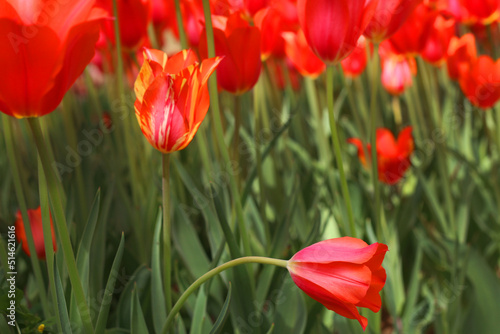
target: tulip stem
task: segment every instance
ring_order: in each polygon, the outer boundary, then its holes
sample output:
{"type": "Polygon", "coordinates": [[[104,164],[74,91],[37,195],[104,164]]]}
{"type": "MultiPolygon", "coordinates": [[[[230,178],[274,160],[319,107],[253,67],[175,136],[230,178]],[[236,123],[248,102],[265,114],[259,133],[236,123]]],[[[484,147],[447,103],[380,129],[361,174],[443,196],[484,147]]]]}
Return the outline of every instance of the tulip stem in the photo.
{"type": "Polygon", "coordinates": [[[64,257],[65,262],[75,298],[83,325],[85,333],[93,333],[94,329],[92,323],[89,308],[85,296],[76,265],[75,258],[70,239],[60,193],[57,183],[57,177],[52,168],[52,162],[49,156],[47,145],[48,145],[42,133],[38,118],[28,118],[28,123],[31,129],[39,154],[42,164],[45,176],[47,180],[48,189],[53,209],[57,234],[59,238],[64,257]]]}
{"type": "Polygon", "coordinates": [[[248,256],[235,259],[227,262],[209,271],[200,277],[187,288],[176,303],[169,314],[163,327],[162,332],[164,334],[168,331],[172,324],[175,317],[191,294],[199,288],[203,283],[224,271],[230,268],[243,264],[256,263],[272,265],[287,268],[288,260],[283,260],[265,257],[253,256],[248,256]]]}
{"type": "Polygon", "coordinates": [[[374,215],[376,227],[376,233],[378,240],[382,240],[382,232],[380,214],[381,214],[380,191],[378,175],[377,144],[377,137],[376,133],[377,129],[377,112],[376,108],[377,104],[377,93],[378,89],[377,80],[379,75],[378,70],[379,63],[378,58],[378,44],[374,44],[374,52],[372,60],[371,78],[370,82],[371,88],[370,113],[370,132],[371,154],[371,165],[374,194],[374,215]]]}
{"type": "Polygon", "coordinates": [[[170,238],[171,231],[170,208],[170,154],[162,154],[162,178],[163,222],[163,244],[164,280],[165,299],[167,314],[171,309],[171,242],[170,238]]]}
{"type": "MultiPolygon", "coordinates": [[[[129,209],[134,211],[136,207],[140,206],[140,199],[144,198],[141,187],[138,187],[141,183],[138,177],[137,167],[132,150],[138,143],[134,143],[131,137],[134,132],[134,128],[130,119],[130,113],[129,111],[123,120],[122,134],[124,139],[125,153],[127,157],[128,166],[131,178],[130,183],[132,191],[132,196],[134,207],[129,209]]],[[[118,98],[124,103],[128,102],[129,95],[125,94],[124,81],[124,77],[123,73],[124,69],[122,54],[122,48],[120,30],[120,19],[118,13],[118,7],[117,0],[113,0],[114,29],[115,35],[117,62],[117,80],[118,98]]],[[[139,244],[145,241],[143,229],[138,226],[138,224],[131,224],[135,231],[136,237],[139,244]]],[[[139,258],[144,261],[147,256],[144,247],[138,247],[139,258]]]]}
{"type": "MultiPolygon", "coordinates": [[[[21,179],[19,166],[14,149],[14,139],[12,136],[12,130],[10,120],[8,116],[2,114],[2,124],[8,160],[13,177],[13,181],[16,195],[26,233],[29,249],[31,254],[30,259],[32,263],[34,273],[40,296],[40,299],[45,317],[49,317],[47,297],[47,293],[45,288],[39,259],[38,259],[30,222],[27,210],[26,199],[24,195],[21,179]]],[[[5,272],[12,271],[5,268],[5,272]]]]}
{"type": "MultiPolygon", "coordinates": [[[[47,184],[40,157],[38,155],[38,167],[39,189],[40,203],[42,219],[42,225],[44,238],[44,242],[47,265],[47,269],[49,278],[49,282],[53,301],[54,311],[56,315],[59,315],[59,305],[57,302],[57,297],[54,273],[54,252],[52,236],[52,230],[49,205],[49,198],[47,190],[47,184]]],[[[61,321],[61,317],[57,317],[58,321],[57,322],[58,327],[61,332],[63,331],[63,325],[61,321]]]]}
{"type": "MultiPolygon", "coordinates": [[[[215,129],[217,142],[224,161],[224,166],[229,166],[231,163],[228,146],[225,144],[218,96],[217,85],[217,80],[216,73],[215,73],[209,77],[209,91],[211,103],[213,119],[213,125],[215,129]]],[[[236,208],[237,219],[244,250],[244,254],[250,254],[251,252],[249,240],[244,218],[239,191],[237,185],[234,173],[230,173],[230,186],[234,204],[236,208]]],[[[215,47],[209,0],[203,0],[203,5],[207,38],[208,57],[210,58],[215,57],[215,47]]]]}
{"type": "Polygon", "coordinates": [[[188,44],[186,34],[183,23],[182,13],[180,5],[180,0],[175,0],[174,2],[175,4],[176,16],[179,33],[180,38],[181,46],[184,50],[188,48],[188,44]]]}
{"type": "Polygon", "coordinates": [[[356,231],[349,192],[347,181],[344,170],[340,140],[339,140],[334,112],[334,91],[333,87],[334,75],[334,66],[327,66],[327,100],[329,116],[331,131],[332,143],[337,163],[340,176],[342,194],[343,194],[349,221],[351,236],[356,238],[356,231]]]}

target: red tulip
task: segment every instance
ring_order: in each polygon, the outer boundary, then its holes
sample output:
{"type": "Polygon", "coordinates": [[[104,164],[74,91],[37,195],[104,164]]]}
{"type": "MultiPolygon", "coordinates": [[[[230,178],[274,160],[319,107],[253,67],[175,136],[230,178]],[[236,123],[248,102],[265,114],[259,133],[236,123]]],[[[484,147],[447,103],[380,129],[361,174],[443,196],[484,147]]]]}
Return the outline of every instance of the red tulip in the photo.
{"type": "Polygon", "coordinates": [[[134,89],[137,97],[134,105],[137,118],[143,134],[155,148],[163,153],[169,153],[183,149],[191,142],[206,114],[209,106],[209,97],[207,83],[209,77],[214,71],[221,59],[213,58],[205,60],[199,65],[196,60],[195,54],[190,50],[184,50],[170,58],[162,51],[151,49],[144,49],[144,62],[135,83],[134,89]]]}
{"type": "Polygon", "coordinates": [[[308,76],[312,78],[315,78],[321,74],[326,69],[326,65],[312,52],[301,29],[295,33],[293,32],[286,32],[282,34],[285,40],[285,51],[288,58],[299,72],[304,76],[308,76]]]}
{"type": "Polygon", "coordinates": [[[102,10],[95,7],[95,1],[82,0],[66,1],[62,4],[55,0],[45,1],[35,0],[28,4],[24,1],[2,0],[0,4],[0,71],[0,111],[18,118],[43,116],[55,110],[66,92],[80,75],[94,56],[94,48],[99,36],[100,21],[108,15],[102,10]]]}
{"type": "MultiPolygon", "coordinates": [[[[344,72],[345,76],[350,77],[356,77],[360,75],[365,70],[368,61],[366,40],[364,36],[360,36],[357,46],[354,50],[348,57],[341,61],[341,65],[344,72]]],[[[370,44],[370,52],[374,51],[373,50],[373,45],[370,44]]]]}
{"type": "MultiPolygon", "coordinates": [[[[45,259],[46,257],[44,242],[44,238],[42,221],[41,208],[39,207],[36,209],[32,209],[28,210],[28,216],[36,251],[38,259],[45,259]]],[[[24,224],[21,213],[19,210],[16,215],[15,230],[16,228],[16,237],[19,242],[21,242],[24,252],[31,257],[29,248],[24,224]]],[[[50,216],[51,229],[52,235],[53,246],[54,252],[57,251],[57,245],[53,225],[52,217],[50,216]]]]}
{"type": "Polygon", "coordinates": [[[424,31],[421,37],[421,45],[420,56],[427,61],[434,64],[438,64],[446,59],[448,47],[451,39],[455,33],[455,20],[452,18],[446,18],[440,14],[437,14],[434,18],[424,29],[424,31]]]}
{"type": "Polygon", "coordinates": [[[496,102],[500,99],[500,59],[495,61],[488,56],[480,56],[472,63],[467,71],[462,72],[459,80],[460,86],[463,92],[473,105],[483,108],[488,108],[494,106],[496,102]]]}
{"type": "MultiPolygon", "coordinates": [[[[380,181],[391,185],[397,183],[404,175],[404,174],[410,166],[410,156],[414,148],[414,144],[411,127],[407,127],[400,132],[397,142],[392,133],[388,130],[384,128],[378,129],[376,135],[377,147],[378,177],[380,181]]],[[[358,138],[349,138],[348,142],[355,145],[358,149],[358,156],[363,165],[367,166],[367,160],[365,156],[365,150],[363,150],[363,143],[358,138]]],[[[371,145],[367,144],[367,152],[370,160],[371,145]]]]}
{"type": "Polygon", "coordinates": [[[319,242],[303,249],[294,255],[288,262],[288,269],[295,284],[309,296],[340,315],[350,319],[357,319],[363,328],[367,326],[368,320],[359,314],[357,307],[363,307],[368,308],[374,312],[378,312],[381,307],[381,298],[379,293],[386,283],[386,273],[382,263],[388,248],[385,244],[374,243],[370,245],[359,239],[348,237],[343,237],[319,242]]]}
{"type": "Polygon", "coordinates": [[[337,63],[349,55],[354,49],[360,36],[364,31],[369,22],[373,16],[378,0],[357,0],[343,1],[321,0],[298,0],[297,5],[298,14],[300,23],[306,38],[311,48],[316,54],[320,58],[326,63],[331,64],[337,63]]]}
{"type": "Polygon", "coordinates": [[[472,1],[468,0],[462,0],[461,2],[463,7],[469,12],[471,16],[481,23],[486,25],[492,23],[500,18],[500,1],[496,0],[476,0],[472,1]]]}
{"type": "Polygon", "coordinates": [[[475,61],[477,57],[477,53],[474,34],[468,33],[459,38],[455,36],[451,39],[448,49],[447,54],[447,65],[449,77],[454,80],[458,80],[461,72],[467,71],[471,63],[475,61]]]}
{"type": "Polygon", "coordinates": [[[273,2],[271,6],[262,9],[256,13],[254,17],[255,25],[259,28],[262,33],[261,46],[262,57],[265,61],[268,57],[272,56],[276,58],[285,58],[285,42],[282,36],[283,32],[292,31],[296,31],[298,27],[297,8],[293,2],[288,0],[279,1],[273,2]]]}
{"type": "MultiPolygon", "coordinates": [[[[252,27],[242,18],[240,13],[236,12],[230,16],[220,29],[214,27],[214,39],[216,55],[224,58],[218,67],[217,76],[218,85],[223,89],[234,94],[239,95],[251,89],[257,82],[259,78],[261,70],[261,34],[258,28],[252,27]]],[[[203,33],[200,40],[199,48],[202,59],[208,57],[206,33],[203,33]]]]}
{"type": "Polygon", "coordinates": [[[395,33],[402,25],[418,4],[422,2],[422,0],[379,0],[375,13],[369,24],[364,32],[365,36],[372,41],[378,43],[386,39],[395,33]]]}
{"type": "Polygon", "coordinates": [[[437,12],[432,10],[423,4],[418,5],[405,22],[390,38],[391,43],[398,54],[415,54],[419,53],[423,46],[422,44],[421,37],[424,33],[424,29],[430,25],[431,25],[437,14],[437,12]]]}
{"type": "Polygon", "coordinates": [[[404,92],[406,88],[411,86],[413,82],[413,77],[417,72],[416,60],[412,57],[395,53],[391,44],[388,40],[381,43],[379,49],[382,70],[381,77],[381,81],[385,89],[392,95],[398,95],[404,92]]]}
{"type": "MultiPolygon", "coordinates": [[[[151,20],[152,14],[151,10],[152,6],[150,0],[117,0],[117,6],[118,12],[121,43],[125,50],[136,51],[147,37],[147,27],[151,20]]],[[[115,37],[114,22],[109,20],[105,22],[103,30],[109,40],[115,45],[115,37]]],[[[112,0],[98,0],[102,7],[109,11],[109,13],[113,13],[113,4],[112,0]]]]}
{"type": "Polygon", "coordinates": [[[269,5],[270,1],[271,0],[243,0],[245,8],[251,16],[255,15],[258,11],[269,5]]]}

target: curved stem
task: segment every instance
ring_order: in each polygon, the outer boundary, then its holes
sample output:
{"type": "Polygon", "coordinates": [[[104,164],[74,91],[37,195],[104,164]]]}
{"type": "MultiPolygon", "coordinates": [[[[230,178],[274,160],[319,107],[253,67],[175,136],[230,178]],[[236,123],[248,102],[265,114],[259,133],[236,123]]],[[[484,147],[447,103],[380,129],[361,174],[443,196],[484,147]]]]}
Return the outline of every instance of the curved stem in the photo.
{"type": "Polygon", "coordinates": [[[170,208],[170,179],[169,175],[170,165],[170,154],[163,154],[162,165],[162,183],[163,219],[163,242],[164,280],[164,284],[166,307],[167,313],[170,312],[171,306],[171,244],[170,237],[171,231],[170,208]]]}
{"type": "MultiPolygon", "coordinates": [[[[212,112],[214,120],[213,125],[215,128],[216,136],[220,151],[224,161],[224,165],[227,166],[231,164],[228,147],[225,144],[219,105],[216,72],[209,78],[209,89],[212,112]]],[[[240,196],[234,173],[230,173],[230,184],[231,192],[233,196],[233,200],[236,210],[238,225],[244,248],[244,254],[251,254],[250,246],[241,203],[240,196]]],[[[207,41],[208,55],[210,58],[215,57],[215,49],[213,31],[210,8],[210,4],[209,0],[203,0],[203,5],[206,25],[207,41]]]]}
{"type": "Polygon", "coordinates": [[[49,193],[53,208],[55,223],[68,272],[72,288],[77,304],[85,333],[94,333],[94,329],[92,323],[89,308],[85,296],[77,268],[74,254],[70,239],[65,215],[61,200],[61,197],[57,183],[57,178],[52,167],[47,147],[47,143],[43,136],[38,118],[28,118],[28,123],[32,132],[39,154],[47,181],[49,193]]]}
{"type": "Polygon", "coordinates": [[[238,258],[225,263],[209,271],[200,277],[188,287],[184,293],[181,296],[170,312],[164,325],[162,330],[162,334],[166,334],[173,322],[175,316],[179,312],[183,305],[193,292],[199,288],[203,283],[227,269],[237,266],[241,264],[256,263],[273,265],[286,268],[289,261],[265,257],[251,256],[246,257],[238,258]]]}
{"type": "Polygon", "coordinates": [[[327,71],[327,100],[329,115],[333,148],[340,176],[341,186],[343,196],[348,215],[351,234],[352,237],[356,237],[356,231],[349,192],[344,170],[342,158],[341,147],[338,135],[334,112],[334,92],[333,88],[334,70],[334,66],[328,66],[327,71]]]}

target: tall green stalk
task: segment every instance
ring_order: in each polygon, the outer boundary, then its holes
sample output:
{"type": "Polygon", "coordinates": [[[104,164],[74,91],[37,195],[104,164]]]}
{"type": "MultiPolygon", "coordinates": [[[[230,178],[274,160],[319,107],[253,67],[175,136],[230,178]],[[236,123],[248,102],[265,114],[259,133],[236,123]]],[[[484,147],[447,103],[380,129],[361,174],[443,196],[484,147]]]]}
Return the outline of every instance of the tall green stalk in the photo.
{"type": "Polygon", "coordinates": [[[172,259],[171,250],[171,237],[170,202],[170,154],[162,154],[162,186],[163,218],[163,251],[164,273],[164,285],[166,308],[167,314],[171,309],[171,257],[172,259]]]}
{"type": "Polygon", "coordinates": [[[74,254],[71,243],[66,220],[59,190],[57,183],[58,179],[52,167],[52,162],[49,157],[47,146],[47,142],[43,136],[38,118],[28,118],[28,123],[34,138],[34,141],[37,147],[47,181],[48,189],[53,209],[57,232],[60,242],[72,288],[82,321],[85,333],[92,333],[94,332],[89,309],[84,293],[82,285],[77,268],[74,254]]]}
{"type": "Polygon", "coordinates": [[[327,100],[330,124],[331,129],[332,143],[339,173],[340,174],[341,188],[348,216],[351,235],[352,237],[356,237],[356,230],[349,191],[346,177],[345,175],[342,157],[341,145],[339,140],[334,112],[334,91],[333,87],[334,75],[334,66],[328,66],[326,76],[327,74],[327,100]]]}
{"type": "MultiPolygon", "coordinates": [[[[213,120],[213,125],[215,129],[216,137],[221,154],[225,165],[228,166],[230,162],[229,150],[224,141],[224,136],[222,126],[221,113],[220,113],[216,73],[214,73],[209,79],[209,91],[211,99],[211,104],[213,120]]],[[[237,185],[234,173],[230,173],[230,186],[233,197],[233,202],[236,208],[237,218],[244,249],[244,254],[249,254],[251,253],[247,230],[243,213],[243,209],[241,204],[239,191],[237,185]]],[[[213,31],[210,8],[210,4],[209,0],[203,0],[203,5],[207,37],[208,56],[211,58],[215,56],[215,51],[213,31]]]]}
{"type": "Polygon", "coordinates": [[[382,234],[380,214],[381,214],[381,206],[380,191],[378,175],[377,139],[376,135],[377,125],[377,96],[378,86],[377,82],[379,77],[378,70],[378,44],[375,45],[374,55],[372,59],[371,84],[370,118],[370,132],[371,154],[371,164],[372,178],[374,193],[374,213],[376,228],[376,232],[378,240],[382,240],[382,234]]]}
{"type": "Polygon", "coordinates": [[[27,206],[22,185],[19,166],[14,148],[14,140],[10,120],[8,116],[2,114],[1,118],[8,160],[12,172],[15,191],[22,217],[28,242],[28,246],[31,255],[30,257],[39,293],[44,315],[47,317],[49,316],[49,310],[47,298],[47,292],[44,283],[39,259],[38,259],[33,237],[31,226],[27,210],[27,206]]]}

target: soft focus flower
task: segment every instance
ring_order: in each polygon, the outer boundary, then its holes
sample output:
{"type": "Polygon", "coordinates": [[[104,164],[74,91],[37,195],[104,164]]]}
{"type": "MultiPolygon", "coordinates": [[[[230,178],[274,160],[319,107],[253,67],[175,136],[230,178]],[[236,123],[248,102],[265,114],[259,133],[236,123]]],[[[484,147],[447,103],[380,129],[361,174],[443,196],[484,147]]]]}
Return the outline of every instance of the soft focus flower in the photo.
{"type": "Polygon", "coordinates": [[[423,46],[422,44],[421,37],[424,33],[424,29],[431,25],[437,14],[437,12],[428,8],[428,7],[423,4],[419,4],[400,28],[389,39],[396,52],[402,54],[415,54],[419,53],[423,46]]]}
{"type": "Polygon", "coordinates": [[[326,66],[321,59],[318,58],[310,48],[301,29],[295,33],[293,32],[286,32],[282,34],[285,40],[285,51],[288,58],[299,72],[304,76],[308,76],[312,78],[315,78],[321,74],[326,68],[326,66]]]}
{"type": "Polygon", "coordinates": [[[461,73],[459,80],[460,86],[463,92],[473,105],[483,108],[493,107],[500,98],[500,59],[495,61],[488,56],[480,56],[470,65],[469,70],[461,73]]]}
{"type": "Polygon", "coordinates": [[[421,45],[420,56],[427,61],[434,64],[438,64],[446,59],[448,47],[451,39],[455,33],[455,20],[452,18],[445,18],[443,15],[439,14],[425,27],[421,39],[421,45]]]}
{"type": "MultiPolygon", "coordinates": [[[[367,65],[368,60],[366,39],[364,36],[360,36],[356,47],[352,53],[347,57],[341,61],[341,65],[345,75],[348,77],[356,77],[360,75],[365,69],[367,65]]],[[[370,52],[374,51],[373,50],[373,45],[369,44],[370,52]]]]}
{"type": "MultiPolygon", "coordinates": [[[[414,143],[411,127],[405,127],[400,133],[396,142],[393,135],[389,130],[384,128],[378,129],[376,133],[377,149],[378,175],[380,181],[391,185],[397,183],[404,175],[404,174],[410,166],[410,156],[414,148],[414,143]]],[[[361,162],[367,167],[367,161],[363,147],[363,143],[358,138],[349,138],[348,142],[355,145],[358,150],[358,156],[361,162]]],[[[366,152],[369,156],[368,161],[370,161],[371,153],[371,145],[367,143],[366,152]]]]}
{"type": "Polygon", "coordinates": [[[381,298],[379,293],[386,283],[386,273],[382,265],[383,260],[388,248],[385,244],[376,243],[369,245],[362,240],[350,237],[342,237],[319,242],[303,249],[295,254],[288,262],[288,269],[295,284],[309,296],[340,315],[350,319],[357,319],[364,330],[368,322],[366,318],[360,315],[357,307],[363,307],[368,308],[374,312],[378,312],[381,307],[381,298]]]}
{"type": "Polygon", "coordinates": [[[467,0],[462,0],[461,3],[464,8],[468,11],[470,15],[476,19],[479,22],[486,25],[491,23],[499,19],[500,15],[500,1],[496,0],[473,0],[475,1],[467,0]]]}
{"type": "MultiPolygon", "coordinates": [[[[121,44],[125,50],[135,51],[140,47],[147,36],[147,29],[152,17],[152,5],[150,0],[117,0],[117,8],[119,20],[119,25],[121,44]]],[[[104,23],[103,30],[107,38],[115,45],[115,37],[114,22],[109,20],[104,23]]],[[[111,13],[113,13],[113,0],[99,0],[100,5],[111,13]]]]}
{"type": "Polygon", "coordinates": [[[62,4],[55,0],[39,0],[27,1],[0,0],[0,111],[18,118],[43,116],[55,110],[68,90],[93,58],[95,45],[98,39],[101,20],[107,16],[105,11],[95,7],[95,1],[83,0],[66,1],[62,4]]]}
{"type": "Polygon", "coordinates": [[[378,0],[357,0],[343,1],[321,0],[298,0],[297,7],[300,24],[311,49],[327,64],[333,64],[339,62],[350,54],[354,49],[360,36],[363,32],[371,19],[377,6],[378,0]]]}
{"type": "Polygon", "coordinates": [[[417,72],[416,60],[413,57],[395,53],[389,41],[385,41],[380,44],[379,51],[382,69],[381,80],[384,88],[392,95],[398,95],[404,92],[406,88],[411,86],[413,83],[413,77],[417,72]]]}
{"type": "Polygon", "coordinates": [[[291,0],[283,0],[273,2],[272,1],[271,5],[262,9],[255,14],[254,19],[255,25],[259,28],[262,33],[261,46],[262,59],[265,60],[271,56],[278,58],[285,58],[285,42],[283,37],[283,33],[289,31],[296,31],[298,27],[297,7],[291,0]]]}
{"type": "Polygon", "coordinates": [[[418,4],[422,2],[422,0],[379,0],[375,13],[369,24],[364,32],[364,35],[373,42],[378,43],[386,39],[396,32],[402,25],[418,4]]]}
{"type": "MultiPolygon", "coordinates": [[[[239,95],[251,89],[257,82],[259,78],[261,70],[261,34],[258,28],[249,26],[249,23],[242,19],[241,14],[237,12],[230,15],[222,29],[214,28],[213,30],[216,56],[224,57],[218,67],[217,76],[218,85],[223,89],[234,94],[239,95]]],[[[206,33],[203,33],[200,40],[199,47],[200,53],[202,58],[208,58],[206,33]]]]}
{"type": "Polygon", "coordinates": [[[206,114],[209,106],[209,96],[207,84],[208,78],[214,71],[221,59],[217,57],[204,60],[199,65],[194,53],[190,50],[184,50],[170,58],[162,51],[151,49],[144,49],[144,62],[134,86],[136,97],[134,107],[139,124],[144,135],[155,148],[163,153],[168,153],[183,149],[191,142],[206,114]]]}
{"type": "MultiPolygon", "coordinates": [[[[46,257],[44,242],[43,226],[42,221],[41,206],[36,209],[32,209],[28,210],[28,216],[37,255],[38,259],[45,259],[46,257]]],[[[19,210],[16,215],[15,230],[16,228],[16,237],[19,243],[21,242],[24,252],[29,256],[31,256],[30,253],[24,224],[21,213],[19,210]]],[[[50,216],[51,229],[52,235],[53,247],[54,251],[57,251],[57,245],[53,225],[52,217],[50,216]]]]}
{"type": "Polygon", "coordinates": [[[451,39],[448,49],[447,54],[447,67],[450,78],[454,80],[458,80],[461,72],[467,71],[471,63],[474,62],[477,57],[477,53],[474,34],[468,33],[459,38],[455,36],[451,39]]]}

